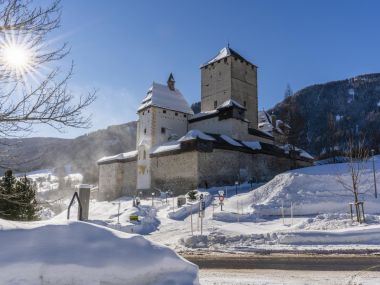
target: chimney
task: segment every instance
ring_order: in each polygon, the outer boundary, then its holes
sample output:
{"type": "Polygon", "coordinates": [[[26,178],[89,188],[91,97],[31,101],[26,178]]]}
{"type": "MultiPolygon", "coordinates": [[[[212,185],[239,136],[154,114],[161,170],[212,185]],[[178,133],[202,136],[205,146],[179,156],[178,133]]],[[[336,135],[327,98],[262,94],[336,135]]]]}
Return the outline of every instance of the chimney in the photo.
{"type": "Polygon", "coordinates": [[[167,81],[167,84],[170,90],[175,91],[175,82],[174,77],[172,73],[171,72],[167,81]]]}

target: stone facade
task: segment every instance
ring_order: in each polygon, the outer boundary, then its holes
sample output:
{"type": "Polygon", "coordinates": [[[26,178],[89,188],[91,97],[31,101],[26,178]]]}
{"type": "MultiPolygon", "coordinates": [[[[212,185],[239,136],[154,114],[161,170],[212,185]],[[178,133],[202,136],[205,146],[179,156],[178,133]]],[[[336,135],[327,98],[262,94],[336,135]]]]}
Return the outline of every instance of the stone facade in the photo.
{"type": "Polygon", "coordinates": [[[119,162],[107,163],[99,165],[99,178],[98,195],[97,199],[100,201],[107,200],[112,200],[124,195],[133,196],[136,192],[137,175],[136,168],[136,160],[130,160],[132,161],[119,162]]]}

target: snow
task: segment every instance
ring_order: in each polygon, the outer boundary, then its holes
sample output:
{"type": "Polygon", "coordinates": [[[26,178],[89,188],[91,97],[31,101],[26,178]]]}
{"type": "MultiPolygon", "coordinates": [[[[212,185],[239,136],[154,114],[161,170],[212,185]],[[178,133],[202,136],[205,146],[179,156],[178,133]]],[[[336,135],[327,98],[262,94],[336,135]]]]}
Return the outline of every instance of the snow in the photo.
{"type": "Polygon", "coordinates": [[[200,118],[206,116],[220,112],[217,110],[212,110],[210,111],[206,111],[202,112],[192,115],[190,119],[200,118]]]}
{"type": "Polygon", "coordinates": [[[117,154],[118,155],[104,157],[98,160],[97,163],[101,163],[108,162],[116,161],[131,158],[133,158],[137,156],[138,152],[139,151],[135,150],[129,152],[117,154]]]}
{"type": "Polygon", "coordinates": [[[201,131],[194,129],[195,130],[190,130],[187,134],[180,138],[178,141],[185,141],[194,140],[198,138],[202,140],[205,140],[214,141],[216,140],[212,137],[206,134],[201,131]]]}
{"type": "Polygon", "coordinates": [[[343,271],[308,271],[304,270],[300,271],[288,270],[279,270],[257,269],[252,270],[242,269],[238,270],[234,269],[200,269],[200,282],[204,285],[225,285],[229,284],[240,285],[246,285],[250,284],[257,285],[319,285],[324,284],[339,285],[353,285],[357,284],[366,285],[377,285],[380,281],[380,272],[366,271],[351,272],[343,271]]]}
{"type": "Polygon", "coordinates": [[[1,229],[0,236],[0,242],[8,246],[3,247],[0,256],[0,284],[26,284],[30,285],[49,284],[166,284],[199,284],[197,275],[198,267],[185,260],[170,249],[147,240],[142,236],[128,234],[83,222],[38,222],[23,223],[0,220],[1,229]]]}
{"type": "Polygon", "coordinates": [[[278,146],[284,150],[284,152],[288,154],[291,149],[295,149],[293,150],[298,151],[300,156],[305,158],[313,160],[315,158],[312,156],[304,150],[294,146],[288,144],[284,144],[286,145],[278,146]]]}
{"type": "MultiPolygon", "coordinates": [[[[342,185],[338,182],[338,177],[349,184],[350,178],[348,163],[341,163],[339,164],[326,164],[289,171],[278,175],[269,182],[248,195],[246,199],[252,201],[252,208],[257,213],[261,215],[279,215],[282,202],[287,212],[290,206],[290,202],[294,202],[294,215],[311,215],[325,213],[345,213],[349,210],[348,205],[353,199],[352,193],[344,189],[342,185]]],[[[360,185],[360,192],[366,192],[360,195],[359,199],[365,202],[366,213],[380,213],[380,201],[374,197],[373,190],[373,182],[372,161],[366,161],[363,172],[360,185]]],[[[378,182],[380,177],[380,165],[379,156],[377,156],[375,161],[377,170],[376,174],[378,182]]]]}
{"type": "Polygon", "coordinates": [[[230,50],[228,47],[223,47],[225,48],[221,49],[217,55],[218,56],[216,56],[205,64],[204,65],[204,66],[212,63],[222,59],[226,57],[231,55],[230,50]]]}
{"type": "Polygon", "coordinates": [[[224,102],[220,105],[217,108],[217,110],[230,107],[235,106],[241,109],[246,109],[246,108],[234,100],[232,99],[230,99],[224,102]]]}
{"type": "Polygon", "coordinates": [[[260,150],[261,148],[260,142],[256,141],[243,141],[243,144],[250,148],[254,150],[260,150]]]}
{"type": "Polygon", "coordinates": [[[241,144],[230,137],[226,135],[221,135],[221,138],[227,142],[228,143],[232,145],[240,147],[242,146],[241,144]]]}
{"type": "Polygon", "coordinates": [[[181,149],[180,143],[177,141],[172,141],[174,142],[169,142],[153,148],[151,152],[153,154],[155,154],[170,151],[181,149]]]}
{"type": "Polygon", "coordinates": [[[162,108],[180,112],[188,114],[193,114],[192,110],[184,97],[178,89],[172,90],[166,85],[164,85],[153,82],[152,86],[148,89],[147,96],[143,100],[138,110],[138,112],[150,106],[154,106],[162,108]]]}

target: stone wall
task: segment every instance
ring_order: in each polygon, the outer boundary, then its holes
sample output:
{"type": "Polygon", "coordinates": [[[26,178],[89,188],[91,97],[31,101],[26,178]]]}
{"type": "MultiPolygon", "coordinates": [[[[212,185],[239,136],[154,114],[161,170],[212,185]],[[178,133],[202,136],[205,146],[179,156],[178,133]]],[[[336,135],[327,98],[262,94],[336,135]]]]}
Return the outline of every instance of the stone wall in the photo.
{"type": "Polygon", "coordinates": [[[99,184],[98,195],[97,197],[98,201],[102,201],[106,200],[109,201],[124,195],[128,195],[131,196],[135,194],[137,174],[136,169],[136,161],[129,161],[127,162],[116,162],[107,164],[103,164],[99,165],[99,184]]]}
{"type": "Polygon", "coordinates": [[[157,188],[163,191],[173,191],[176,195],[185,193],[198,187],[198,176],[197,172],[198,158],[198,152],[194,150],[195,151],[184,152],[176,154],[157,156],[151,158],[152,189],[157,188]]]}

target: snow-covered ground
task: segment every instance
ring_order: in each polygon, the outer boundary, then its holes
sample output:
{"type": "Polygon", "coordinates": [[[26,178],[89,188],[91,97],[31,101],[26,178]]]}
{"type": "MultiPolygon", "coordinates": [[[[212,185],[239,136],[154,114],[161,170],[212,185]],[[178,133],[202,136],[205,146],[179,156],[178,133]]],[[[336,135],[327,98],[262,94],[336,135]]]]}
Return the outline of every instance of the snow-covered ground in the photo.
{"type": "MultiPolygon", "coordinates": [[[[279,175],[265,185],[254,184],[252,188],[248,183],[237,187],[233,186],[207,189],[208,195],[205,194],[206,207],[204,218],[200,220],[197,213],[198,203],[189,203],[180,208],[176,208],[176,198],[156,199],[153,208],[151,199],[143,200],[139,208],[133,207],[131,199],[126,197],[110,202],[97,202],[93,200],[90,205],[90,222],[127,232],[146,234],[148,239],[167,245],[179,251],[196,250],[235,251],[264,251],[284,252],[297,251],[318,252],[380,251],[380,200],[374,198],[373,188],[372,164],[369,160],[362,177],[362,188],[369,191],[360,197],[365,202],[366,222],[360,224],[350,219],[348,203],[352,201],[352,195],[343,189],[338,181],[338,175],[344,179],[349,179],[347,164],[328,164],[290,171],[279,175]],[[224,190],[226,195],[222,212],[219,206],[217,196],[218,190],[224,190]],[[139,215],[139,221],[129,221],[132,215],[139,215]],[[292,202],[294,217],[290,217],[290,202],[292,202]],[[284,220],[281,215],[281,205],[284,205],[284,220]],[[118,214],[120,203],[120,214],[118,214]]],[[[376,157],[377,180],[380,179],[380,158],[376,157]]],[[[54,219],[66,219],[65,212],[54,219]]]]}
{"type": "Polygon", "coordinates": [[[13,222],[0,220],[1,231],[0,242],[3,246],[0,255],[0,284],[28,285],[53,284],[138,284],[198,284],[198,268],[178,255],[169,248],[151,242],[140,235],[128,234],[84,222],[13,222]]]}
{"type": "Polygon", "coordinates": [[[322,285],[376,285],[380,283],[380,272],[370,272],[366,271],[362,272],[325,271],[295,271],[273,270],[250,270],[208,269],[206,270],[200,270],[200,283],[203,285],[248,285],[246,284],[255,285],[322,285]]]}

